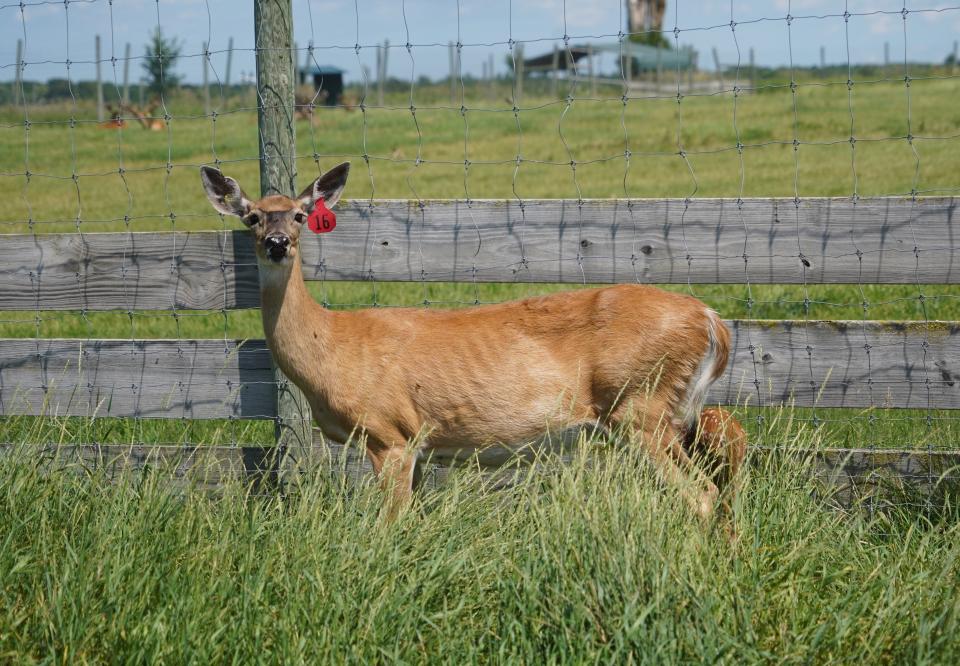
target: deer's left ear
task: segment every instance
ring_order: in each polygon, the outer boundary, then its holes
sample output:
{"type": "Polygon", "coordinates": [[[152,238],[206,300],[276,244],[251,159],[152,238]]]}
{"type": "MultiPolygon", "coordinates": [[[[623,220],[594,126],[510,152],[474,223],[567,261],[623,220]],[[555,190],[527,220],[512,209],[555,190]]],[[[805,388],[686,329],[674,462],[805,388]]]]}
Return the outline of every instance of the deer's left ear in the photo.
{"type": "Polygon", "coordinates": [[[347,181],[351,163],[345,162],[331,169],[318,178],[299,195],[298,202],[309,213],[318,199],[323,198],[326,206],[331,209],[339,200],[347,181]]]}

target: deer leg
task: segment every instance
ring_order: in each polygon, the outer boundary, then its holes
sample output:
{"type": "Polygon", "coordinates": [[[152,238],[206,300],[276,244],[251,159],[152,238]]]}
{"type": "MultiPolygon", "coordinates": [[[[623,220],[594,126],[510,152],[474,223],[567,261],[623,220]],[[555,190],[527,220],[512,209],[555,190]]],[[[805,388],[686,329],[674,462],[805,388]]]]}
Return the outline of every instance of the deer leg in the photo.
{"type": "Polygon", "coordinates": [[[410,503],[412,497],[413,479],[416,460],[416,452],[405,444],[386,447],[368,447],[368,454],[375,472],[379,479],[381,488],[384,494],[384,503],[381,513],[381,519],[387,523],[393,522],[410,503]]]}
{"type": "Polygon", "coordinates": [[[661,422],[654,424],[645,423],[635,424],[632,428],[646,457],[650,460],[658,474],[668,483],[676,488],[682,497],[703,521],[707,522],[713,517],[719,493],[717,486],[695,465],[681,447],[679,431],[670,424],[661,422]]]}

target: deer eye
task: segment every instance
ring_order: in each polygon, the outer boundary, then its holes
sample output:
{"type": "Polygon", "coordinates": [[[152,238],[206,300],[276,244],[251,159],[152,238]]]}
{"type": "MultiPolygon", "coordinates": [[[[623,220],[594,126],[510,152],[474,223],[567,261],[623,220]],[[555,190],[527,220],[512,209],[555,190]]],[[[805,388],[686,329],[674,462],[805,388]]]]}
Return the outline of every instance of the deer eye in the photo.
{"type": "Polygon", "coordinates": [[[245,223],[249,226],[254,226],[260,223],[260,216],[255,213],[250,213],[245,219],[245,223]]]}
{"type": "Polygon", "coordinates": [[[302,213],[296,213],[294,217],[294,218],[296,222],[301,224],[305,222],[306,220],[306,216],[302,213]]]}

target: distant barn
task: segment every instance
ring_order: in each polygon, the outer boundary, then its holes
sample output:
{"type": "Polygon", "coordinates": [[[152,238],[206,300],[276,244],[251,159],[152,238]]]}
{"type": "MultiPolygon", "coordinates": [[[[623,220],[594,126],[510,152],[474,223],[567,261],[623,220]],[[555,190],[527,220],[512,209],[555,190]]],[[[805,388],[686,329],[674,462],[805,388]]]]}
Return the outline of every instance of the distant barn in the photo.
{"type": "Polygon", "coordinates": [[[344,88],[343,75],[345,70],[329,65],[322,65],[298,68],[298,82],[300,86],[311,85],[315,91],[323,91],[317,98],[317,103],[329,106],[335,106],[340,103],[344,88]]]}

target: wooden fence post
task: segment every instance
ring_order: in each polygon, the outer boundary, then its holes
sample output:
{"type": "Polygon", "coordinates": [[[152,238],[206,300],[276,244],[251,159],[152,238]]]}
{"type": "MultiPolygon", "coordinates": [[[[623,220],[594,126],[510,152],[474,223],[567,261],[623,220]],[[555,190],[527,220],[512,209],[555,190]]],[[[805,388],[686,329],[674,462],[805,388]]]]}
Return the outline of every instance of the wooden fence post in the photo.
{"type": "Polygon", "coordinates": [[[233,37],[231,36],[228,40],[226,63],[224,82],[224,96],[229,95],[231,80],[231,75],[233,51],[233,37]]]}
{"type": "Polygon", "coordinates": [[[129,94],[129,69],[131,53],[131,44],[127,41],[125,48],[123,76],[123,81],[122,104],[125,105],[129,105],[130,101],[129,94]]]}
{"type": "Polygon", "coordinates": [[[448,60],[449,74],[450,96],[450,105],[453,106],[455,102],[455,70],[456,66],[455,61],[455,54],[454,45],[451,40],[448,44],[448,60]]]}
{"type": "Polygon", "coordinates": [[[20,96],[22,85],[22,71],[23,49],[23,39],[17,39],[16,60],[16,66],[13,96],[14,104],[16,105],[20,103],[20,96]]]}
{"type": "MultiPolygon", "coordinates": [[[[292,0],[254,0],[257,83],[261,103],[258,110],[261,197],[272,194],[296,196],[296,152],[294,111],[295,95],[294,64],[292,58],[291,38],[293,33],[292,0]]],[[[304,459],[312,444],[311,412],[305,396],[275,365],[274,373],[277,383],[277,417],[275,431],[276,442],[287,455],[292,455],[294,462],[304,459]]]]}
{"type": "Polygon", "coordinates": [[[101,69],[101,40],[99,35],[95,35],[96,85],[96,94],[97,118],[99,122],[104,122],[104,102],[101,69]]]}
{"type": "Polygon", "coordinates": [[[202,92],[204,104],[204,114],[210,116],[209,74],[208,73],[208,43],[204,41],[203,46],[202,81],[202,92]]]}
{"type": "Polygon", "coordinates": [[[378,45],[378,51],[381,55],[378,64],[378,106],[383,107],[385,103],[385,85],[387,80],[388,72],[389,46],[389,40],[385,39],[382,48],[382,51],[379,51],[381,47],[378,45]]]}
{"type": "Polygon", "coordinates": [[[596,68],[594,60],[594,50],[592,44],[588,44],[587,48],[588,54],[588,74],[590,81],[590,85],[591,97],[596,98],[597,94],[597,87],[596,68]]]}
{"type": "Polygon", "coordinates": [[[516,46],[515,51],[515,69],[514,73],[515,81],[514,106],[519,108],[523,95],[523,86],[525,74],[524,67],[524,49],[522,44],[516,46]]]}
{"type": "Polygon", "coordinates": [[[722,91],[725,87],[723,76],[723,72],[717,48],[713,46],[712,53],[716,70],[717,79],[719,83],[719,89],[722,91]]]}

